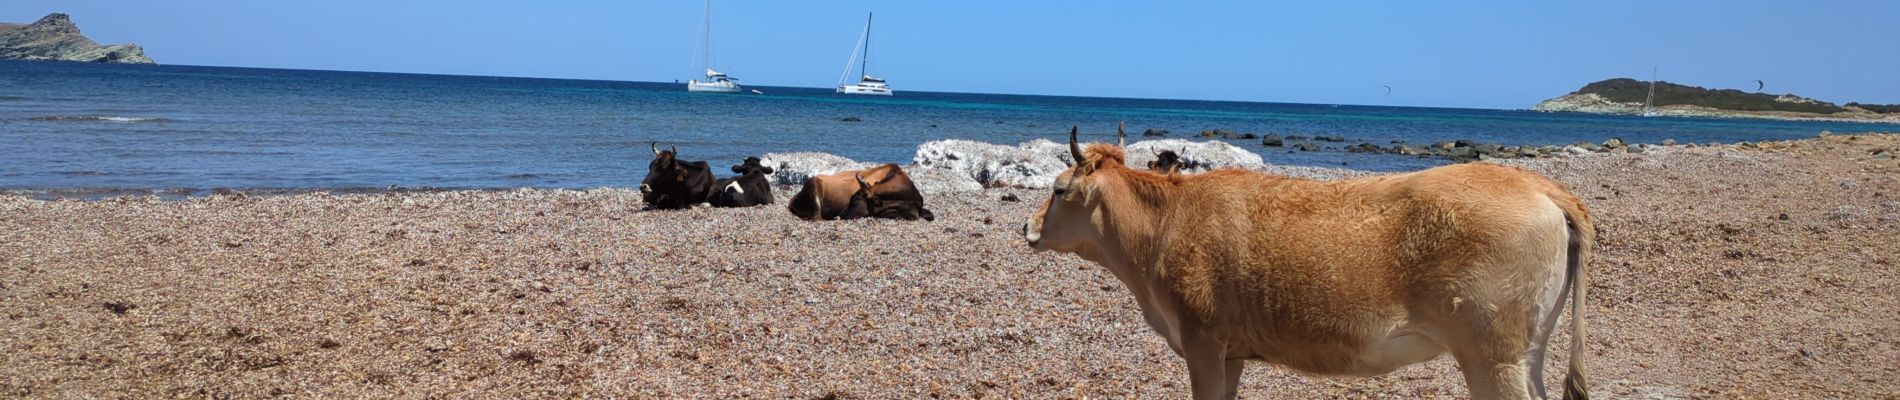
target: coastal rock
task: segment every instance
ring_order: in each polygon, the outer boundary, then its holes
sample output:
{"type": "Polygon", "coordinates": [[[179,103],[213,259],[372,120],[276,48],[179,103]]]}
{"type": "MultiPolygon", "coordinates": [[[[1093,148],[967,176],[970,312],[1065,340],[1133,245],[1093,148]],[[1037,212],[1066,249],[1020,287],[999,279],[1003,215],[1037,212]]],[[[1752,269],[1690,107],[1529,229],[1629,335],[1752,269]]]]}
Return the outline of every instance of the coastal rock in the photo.
{"type": "Polygon", "coordinates": [[[771,166],[775,171],[770,176],[771,181],[778,185],[802,185],[806,179],[812,176],[829,174],[841,171],[868,168],[875,164],[859,162],[831,154],[812,152],[794,152],[792,153],[768,153],[761,156],[760,165],[771,166]]]}
{"type": "Polygon", "coordinates": [[[840,118],[840,122],[861,122],[862,120],[860,117],[852,116],[840,118]]]}
{"type": "Polygon", "coordinates": [[[1262,140],[1262,145],[1269,147],[1282,147],[1284,144],[1284,139],[1277,134],[1268,133],[1262,140]]]}
{"type": "Polygon", "coordinates": [[[144,54],[142,48],[135,44],[129,44],[102,46],[82,35],[78,27],[64,13],[52,13],[31,24],[22,26],[0,26],[0,59],[69,61],[142,64],[154,64],[153,60],[144,54]]]}
{"type": "Polygon", "coordinates": [[[1169,134],[1169,130],[1165,129],[1153,128],[1147,128],[1142,134],[1142,136],[1149,137],[1166,136],[1169,134]]]}
{"type": "Polygon", "coordinates": [[[1530,109],[1534,111],[1553,112],[1572,112],[1606,114],[1639,114],[1643,111],[1641,104],[1633,104],[1616,102],[1595,93],[1573,93],[1540,102],[1530,109]]]}
{"type": "Polygon", "coordinates": [[[966,140],[941,140],[928,142],[919,146],[913,160],[917,170],[936,169],[952,172],[968,179],[981,187],[1003,187],[1048,188],[1053,182],[1056,175],[1068,168],[1066,145],[1038,139],[1015,146],[1000,145],[966,140]]]}
{"type": "Polygon", "coordinates": [[[1260,155],[1225,142],[1218,141],[1196,142],[1170,139],[1143,141],[1129,144],[1126,150],[1127,166],[1145,166],[1148,162],[1156,159],[1156,155],[1164,150],[1173,151],[1184,160],[1193,161],[1199,168],[1182,171],[1190,173],[1232,167],[1258,170],[1265,167],[1264,159],[1260,155]]]}
{"type": "Polygon", "coordinates": [[[1345,140],[1342,136],[1334,135],[1317,135],[1313,137],[1313,140],[1319,141],[1330,142],[1344,142],[1345,140]]]}
{"type": "Polygon", "coordinates": [[[952,170],[935,168],[924,168],[914,165],[903,167],[919,191],[925,194],[933,194],[978,191],[985,189],[982,185],[973,179],[966,175],[952,170]]]}
{"type": "Polygon", "coordinates": [[[1306,152],[1315,151],[1319,150],[1318,146],[1311,143],[1300,143],[1293,146],[1300,151],[1306,152]]]}

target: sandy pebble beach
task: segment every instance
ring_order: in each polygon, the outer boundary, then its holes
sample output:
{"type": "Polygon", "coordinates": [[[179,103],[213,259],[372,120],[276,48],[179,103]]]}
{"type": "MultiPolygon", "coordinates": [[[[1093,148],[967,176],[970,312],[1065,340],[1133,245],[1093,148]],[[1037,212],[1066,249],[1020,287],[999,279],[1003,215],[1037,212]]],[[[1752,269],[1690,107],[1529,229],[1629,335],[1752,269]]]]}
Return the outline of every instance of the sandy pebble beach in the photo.
{"type": "MultiPolygon", "coordinates": [[[[1142,322],[1129,293],[1102,268],[1069,255],[1031,252],[1022,242],[1019,226],[1047,195],[1043,190],[995,189],[931,197],[937,222],[794,220],[780,204],[758,208],[643,211],[637,193],[624,189],[209,196],[178,201],[143,198],[41,201],[16,194],[0,197],[0,398],[258,398],[262,397],[397,398],[605,397],[610,398],[1185,398],[1187,377],[1183,363],[1142,322]]],[[[1602,231],[1589,296],[1588,374],[1602,398],[1900,398],[1900,194],[1900,135],[1836,135],[1808,140],[1506,162],[1554,176],[1588,201],[1602,231]]],[[[1463,398],[1463,382],[1449,356],[1378,378],[1321,378],[1255,363],[1243,379],[1242,398],[1463,398]]],[[[1563,365],[1567,337],[1558,334],[1553,365],[1563,365]]]]}

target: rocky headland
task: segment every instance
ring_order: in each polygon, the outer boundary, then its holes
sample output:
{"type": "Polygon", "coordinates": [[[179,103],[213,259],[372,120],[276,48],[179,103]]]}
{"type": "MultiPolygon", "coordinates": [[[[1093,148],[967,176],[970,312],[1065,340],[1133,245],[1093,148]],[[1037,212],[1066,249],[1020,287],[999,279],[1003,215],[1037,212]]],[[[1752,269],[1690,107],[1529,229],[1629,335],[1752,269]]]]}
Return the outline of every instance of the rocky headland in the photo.
{"type": "MultiPolygon", "coordinates": [[[[1793,120],[1900,123],[1900,106],[1851,103],[1842,105],[1791,94],[1752,93],[1734,89],[1713,89],[1658,81],[1655,86],[1652,113],[1662,116],[1719,118],[1752,118],[1793,120]]],[[[1532,107],[1532,111],[1627,115],[1642,115],[1645,111],[1644,102],[1649,99],[1648,82],[1625,78],[1617,78],[1591,83],[1574,92],[1541,102],[1532,107]]]]}
{"type": "Polygon", "coordinates": [[[17,60],[41,60],[141,64],[155,64],[154,60],[145,54],[141,46],[134,44],[101,45],[83,35],[67,14],[52,13],[31,24],[22,25],[18,24],[0,23],[0,59],[17,60]]]}

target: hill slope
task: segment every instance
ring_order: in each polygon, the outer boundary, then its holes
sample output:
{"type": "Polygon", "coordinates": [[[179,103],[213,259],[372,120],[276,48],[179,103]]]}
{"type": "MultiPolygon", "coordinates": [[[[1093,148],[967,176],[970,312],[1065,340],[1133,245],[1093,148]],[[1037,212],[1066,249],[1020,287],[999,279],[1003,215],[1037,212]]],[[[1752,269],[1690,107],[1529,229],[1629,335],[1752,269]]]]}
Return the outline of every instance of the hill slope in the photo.
{"type": "MultiPolygon", "coordinates": [[[[1900,122],[1900,107],[1851,103],[1846,106],[1790,94],[1751,93],[1733,89],[1713,89],[1658,81],[1655,86],[1654,106],[1657,113],[1672,116],[1839,120],[1879,122],[1900,122]]],[[[1643,104],[1649,92],[1649,82],[1627,78],[1614,78],[1588,84],[1574,92],[1541,102],[1531,109],[1538,111],[1638,115],[1644,111],[1643,104]]]]}

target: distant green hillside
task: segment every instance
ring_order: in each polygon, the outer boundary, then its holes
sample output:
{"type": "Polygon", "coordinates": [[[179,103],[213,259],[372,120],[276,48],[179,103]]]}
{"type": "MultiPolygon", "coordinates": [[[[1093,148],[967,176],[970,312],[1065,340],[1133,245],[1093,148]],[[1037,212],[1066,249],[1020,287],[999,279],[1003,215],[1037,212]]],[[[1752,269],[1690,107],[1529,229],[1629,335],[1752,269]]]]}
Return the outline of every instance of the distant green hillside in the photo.
{"type": "MultiPolygon", "coordinates": [[[[1679,105],[1691,105],[1724,110],[1747,111],[1777,111],[1831,114],[1847,111],[1841,107],[1831,103],[1815,100],[1804,102],[1776,101],[1778,96],[1760,93],[1750,93],[1732,89],[1711,89],[1665,82],[1658,82],[1655,87],[1654,106],[1679,105]]],[[[1593,93],[1616,102],[1643,104],[1650,88],[1648,82],[1625,78],[1615,78],[1591,83],[1578,90],[1578,93],[1593,93]]]]}
{"type": "Polygon", "coordinates": [[[1861,103],[1850,102],[1846,106],[1861,108],[1872,112],[1886,114],[1900,113],[1900,105],[1865,104],[1861,103]]]}

